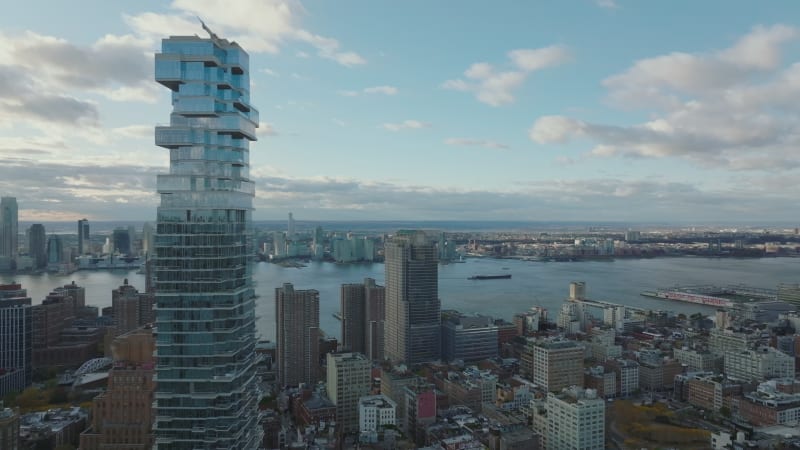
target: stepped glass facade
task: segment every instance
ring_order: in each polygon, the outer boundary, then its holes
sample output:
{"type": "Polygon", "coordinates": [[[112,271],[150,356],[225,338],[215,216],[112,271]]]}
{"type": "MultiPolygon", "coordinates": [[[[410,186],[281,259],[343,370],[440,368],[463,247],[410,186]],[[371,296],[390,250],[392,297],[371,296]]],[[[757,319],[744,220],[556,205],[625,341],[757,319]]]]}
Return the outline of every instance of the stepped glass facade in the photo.
{"type": "Polygon", "coordinates": [[[252,233],[251,218],[254,183],[249,180],[249,142],[256,139],[258,112],[249,105],[249,56],[237,43],[218,38],[206,28],[211,38],[173,36],[162,41],[162,52],[156,55],[155,80],[171,90],[173,108],[169,125],[155,127],[155,142],[170,151],[170,172],[158,176],[158,192],[162,200],[158,211],[154,261],[156,308],[156,380],[154,435],[156,449],[257,449],[262,437],[258,422],[254,343],[255,339],[254,290],[252,280],[252,233]]]}

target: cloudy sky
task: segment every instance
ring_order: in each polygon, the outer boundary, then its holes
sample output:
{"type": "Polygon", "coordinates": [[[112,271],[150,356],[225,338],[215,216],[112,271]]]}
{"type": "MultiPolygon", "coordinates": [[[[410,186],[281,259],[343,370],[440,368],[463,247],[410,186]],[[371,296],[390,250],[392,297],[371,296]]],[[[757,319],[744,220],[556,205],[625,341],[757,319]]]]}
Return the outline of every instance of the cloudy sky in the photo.
{"type": "Polygon", "coordinates": [[[155,174],[167,170],[168,152],[153,145],[153,125],[169,122],[169,91],[153,81],[153,54],[169,34],[204,34],[195,17],[200,15],[217,34],[238,41],[251,55],[252,103],[262,112],[259,141],[251,145],[252,174],[257,184],[256,219],[283,219],[290,210],[299,220],[428,219],[719,222],[723,221],[796,222],[800,191],[800,2],[776,1],[764,5],[746,1],[688,1],[576,0],[567,2],[401,1],[192,0],[117,2],[103,0],[72,2],[29,0],[6,5],[0,19],[0,194],[18,197],[21,220],[125,219],[150,221],[156,216],[155,174]]]}

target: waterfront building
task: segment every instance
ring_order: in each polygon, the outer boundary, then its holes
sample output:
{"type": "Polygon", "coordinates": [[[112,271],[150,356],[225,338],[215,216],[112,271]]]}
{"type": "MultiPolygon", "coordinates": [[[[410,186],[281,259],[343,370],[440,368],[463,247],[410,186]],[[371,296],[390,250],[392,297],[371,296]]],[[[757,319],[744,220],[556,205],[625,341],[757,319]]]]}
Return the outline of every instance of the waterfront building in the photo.
{"type": "Polygon", "coordinates": [[[788,303],[796,307],[800,307],[800,284],[794,283],[796,284],[780,284],[778,288],[777,296],[777,300],[783,302],[788,303]]]}
{"type": "Polygon", "coordinates": [[[771,347],[764,347],[736,352],[732,351],[726,352],[724,356],[724,372],[728,377],[746,381],[759,381],[771,378],[795,378],[795,358],[771,347]]]}
{"type": "Polygon", "coordinates": [[[454,361],[459,360],[468,362],[494,358],[498,357],[498,328],[494,323],[491,317],[479,315],[467,316],[455,311],[447,311],[443,313],[442,328],[442,358],[446,361],[454,361]]]}
{"type": "Polygon", "coordinates": [[[583,364],[585,347],[574,341],[566,340],[540,339],[542,340],[529,339],[523,356],[525,367],[523,372],[528,373],[532,382],[547,391],[559,391],[564,388],[572,386],[582,386],[584,374],[583,364]]]}
{"type": "Polygon", "coordinates": [[[569,300],[586,300],[586,283],[582,281],[578,282],[570,282],[569,287],[569,300]]]}
{"type": "Polygon", "coordinates": [[[293,215],[290,211],[288,214],[287,235],[287,239],[290,240],[294,240],[296,231],[295,222],[293,215]]]}
{"type": "Polygon", "coordinates": [[[85,219],[78,220],[77,224],[78,244],[78,256],[83,255],[87,253],[91,253],[90,236],[90,228],[88,219],[84,218],[85,219]]]}
{"type": "Polygon", "coordinates": [[[393,363],[403,362],[413,364],[439,360],[441,348],[441,302],[438,296],[438,260],[435,245],[428,240],[423,231],[400,231],[385,246],[386,315],[384,356],[393,363]]]}
{"type": "Polygon", "coordinates": [[[0,256],[14,261],[18,255],[18,207],[16,197],[0,197],[0,256]]]}
{"type": "Polygon", "coordinates": [[[32,224],[28,232],[28,240],[29,242],[28,249],[30,257],[33,258],[35,269],[41,269],[47,267],[47,241],[45,227],[41,224],[32,224]]]}
{"type": "Polygon", "coordinates": [[[548,393],[546,404],[547,430],[547,443],[546,448],[554,450],[582,449],[589,450],[600,450],[605,448],[605,403],[603,399],[598,397],[595,390],[572,387],[560,393],[548,393]]]}
{"type": "Polygon", "coordinates": [[[359,399],[359,432],[363,434],[366,433],[376,433],[380,431],[385,427],[393,427],[397,425],[396,416],[396,403],[385,395],[375,395],[371,396],[365,396],[359,399]]]}
{"type": "Polygon", "coordinates": [[[280,231],[274,231],[273,234],[273,256],[279,258],[285,257],[287,254],[287,247],[286,238],[284,233],[280,231]]]}
{"type": "Polygon", "coordinates": [[[123,228],[116,228],[113,232],[112,236],[113,246],[114,252],[123,255],[132,255],[132,242],[133,238],[131,235],[130,230],[123,228]]]}
{"type": "Polygon", "coordinates": [[[48,267],[52,267],[56,268],[64,261],[64,257],[63,244],[61,239],[59,235],[50,235],[47,241],[47,259],[48,267]]]}
{"type": "Polygon", "coordinates": [[[359,430],[359,398],[369,395],[371,383],[371,363],[362,353],[328,353],[327,358],[327,389],[330,399],[336,407],[337,426],[340,433],[351,433],[359,430]]]}
{"type": "Polygon", "coordinates": [[[107,389],[93,400],[92,413],[92,421],[89,428],[80,435],[80,450],[104,450],[108,449],[149,450],[152,444],[152,423],[153,413],[152,406],[155,386],[153,378],[154,370],[153,352],[155,348],[155,339],[151,328],[140,328],[115,338],[111,345],[111,349],[114,362],[108,376],[107,389]]]}
{"type": "Polygon", "coordinates": [[[286,283],[281,287],[275,289],[276,325],[276,349],[278,369],[278,381],[281,386],[294,386],[304,383],[311,386],[319,380],[318,372],[320,353],[319,302],[319,292],[315,290],[295,290],[293,284],[286,283]]]}
{"type": "Polygon", "coordinates": [[[22,391],[31,384],[32,376],[32,336],[33,326],[31,300],[27,295],[27,291],[18,284],[2,284],[0,288],[0,372],[0,399],[10,393],[22,391]]]}
{"type": "Polygon", "coordinates": [[[154,250],[154,229],[150,223],[144,223],[142,230],[142,251],[146,259],[150,259],[154,250]]]}
{"type": "MultiPolygon", "coordinates": [[[[221,448],[254,449],[260,445],[263,432],[258,423],[255,345],[255,295],[253,285],[252,205],[255,187],[249,176],[249,142],[255,140],[259,117],[249,101],[249,56],[237,43],[220,38],[204,26],[210,37],[175,36],[162,40],[162,52],[155,55],[155,80],[171,91],[173,107],[169,125],[155,127],[155,144],[170,151],[170,171],[157,177],[157,187],[161,202],[157,212],[154,264],[157,336],[156,351],[157,356],[154,434],[156,450],[171,449],[221,448]]],[[[124,230],[130,247],[130,231],[124,230]]]]}
{"type": "Polygon", "coordinates": [[[0,400],[0,449],[7,450],[20,450],[20,419],[19,412],[11,409],[3,407],[3,403],[0,400]]]}

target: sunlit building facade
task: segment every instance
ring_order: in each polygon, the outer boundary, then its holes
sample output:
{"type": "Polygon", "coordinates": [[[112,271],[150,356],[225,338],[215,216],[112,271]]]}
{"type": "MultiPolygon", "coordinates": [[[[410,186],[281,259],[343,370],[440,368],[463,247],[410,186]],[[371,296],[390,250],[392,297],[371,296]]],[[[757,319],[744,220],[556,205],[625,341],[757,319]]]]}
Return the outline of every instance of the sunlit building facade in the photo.
{"type": "Polygon", "coordinates": [[[155,127],[155,143],[170,151],[170,173],[159,175],[157,184],[161,202],[157,215],[154,260],[156,307],[156,380],[154,435],[156,449],[256,449],[263,438],[258,423],[255,359],[255,298],[252,280],[252,233],[251,218],[254,184],[249,178],[249,142],[255,140],[259,113],[249,105],[249,57],[238,44],[219,38],[206,28],[211,37],[175,36],[162,40],[162,52],[155,56],[155,80],[171,91],[173,108],[169,125],[155,127]]]}

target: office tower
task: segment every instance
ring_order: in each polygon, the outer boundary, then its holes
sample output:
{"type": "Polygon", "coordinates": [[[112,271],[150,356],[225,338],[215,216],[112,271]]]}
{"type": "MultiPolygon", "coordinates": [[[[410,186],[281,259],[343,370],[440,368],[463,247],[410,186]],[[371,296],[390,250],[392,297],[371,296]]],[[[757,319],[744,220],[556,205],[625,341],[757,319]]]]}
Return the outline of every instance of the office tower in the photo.
{"type": "Polygon", "coordinates": [[[583,370],[584,348],[575,341],[561,340],[529,340],[526,352],[531,352],[532,367],[531,372],[531,380],[544,389],[550,391],[558,391],[564,388],[576,385],[582,387],[584,368],[583,370]]]}
{"type": "Polygon", "coordinates": [[[63,262],[64,257],[63,254],[63,244],[61,239],[59,235],[50,235],[47,241],[47,260],[48,264],[57,265],[63,262]]]}
{"type": "Polygon", "coordinates": [[[327,358],[327,389],[330,400],[336,405],[336,416],[338,431],[342,433],[349,433],[358,431],[359,425],[359,398],[369,395],[371,383],[371,363],[362,353],[328,353],[327,358]]]}
{"type": "Polygon", "coordinates": [[[374,279],[366,278],[364,282],[365,294],[365,346],[366,356],[373,361],[383,361],[384,357],[385,308],[385,287],[376,284],[374,279]]]}
{"type": "Polygon", "coordinates": [[[115,448],[131,450],[148,450],[152,444],[152,405],[155,386],[153,378],[153,352],[155,348],[155,339],[151,328],[142,328],[127,333],[114,339],[111,345],[114,365],[108,374],[107,389],[93,400],[92,413],[92,421],[90,427],[80,435],[80,450],[103,450],[115,448]]]}
{"type": "Polygon", "coordinates": [[[294,239],[296,230],[295,229],[295,221],[292,214],[291,211],[288,215],[287,237],[287,239],[292,240],[294,239]]]}
{"type": "Polygon", "coordinates": [[[155,56],[155,80],[171,91],[173,109],[169,126],[155,127],[155,143],[170,151],[170,171],[158,176],[157,185],[161,200],[158,212],[154,260],[157,338],[157,386],[154,429],[156,450],[171,449],[221,448],[252,449],[259,447],[263,432],[258,424],[255,360],[255,297],[252,279],[252,204],[255,188],[249,177],[249,141],[255,140],[259,113],[249,105],[249,56],[238,44],[218,37],[204,26],[210,37],[175,36],[162,40],[162,52],[155,56]]]}
{"type": "Polygon", "coordinates": [[[90,228],[88,219],[85,218],[77,221],[78,227],[77,231],[78,233],[78,254],[83,255],[91,252],[90,237],[90,228]]]}
{"type": "Polygon", "coordinates": [[[132,245],[131,247],[132,238],[128,229],[122,228],[116,228],[113,232],[112,236],[114,252],[123,255],[131,255],[132,245]]]}
{"type": "Polygon", "coordinates": [[[0,256],[6,257],[14,260],[18,255],[18,205],[15,197],[2,197],[0,200],[0,256]]]}
{"type": "Polygon", "coordinates": [[[471,316],[464,315],[456,311],[448,311],[443,314],[442,331],[442,358],[446,361],[477,361],[498,357],[498,327],[494,323],[491,317],[479,315],[471,316]]]}
{"type": "Polygon", "coordinates": [[[287,252],[286,238],[283,232],[275,231],[273,234],[273,255],[276,257],[282,257],[286,256],[287,252]]]}
{"type": "Polygon", "coordinates": [[[320,331],[319,326],[319,292],[315,290],[295,290],[293,284],[286,283],[281,287],[275,289],[276,325],[276,349],[278,369],[278,383],[283,386],[287,385],[294,386],[303,383],[310,385],[318,382],[319,350],[320,331]]]}
{"type": "Polygon", "coordinates": [[[27,296],[27,291],[18,284],[0,284],[0,374],[0,398],[14,391],[21,391],[31,384],[32,368],[32,333],[33,327],[31,303],[31,298],[27,296]]]}
{"type": "Polygon", "coordinates": [[[393,363],[404,362],[408,365],[440,359],[441,333],[440,300],[438,296],[438,265],[436,248],[422,231],[400,231],[385,246],[386,313],[385,332],[385,357],[393,363]]]}
{"type": "Polygon", "coordinates": [[[547,420],[547,443],[546,448],[555,450],[572,449],[601,450],[605,448],[605,403],[603,399],[598,397],[596,391],[589,389],[585,390],[577,387],[572,387],[557,394],[549,393],[546,400],[547,420]]]}
{"type": "Polygon", "coordinates": [[[28,232],[29,244],[29,254],[33,259],[35,268],[39,269],[46,267],[47,263],[46,235],[44,226],[41,224],[32,224],[28,232]]]}

